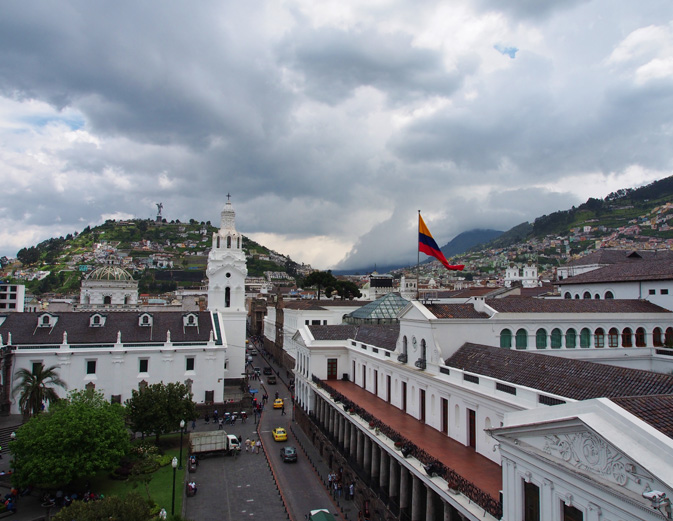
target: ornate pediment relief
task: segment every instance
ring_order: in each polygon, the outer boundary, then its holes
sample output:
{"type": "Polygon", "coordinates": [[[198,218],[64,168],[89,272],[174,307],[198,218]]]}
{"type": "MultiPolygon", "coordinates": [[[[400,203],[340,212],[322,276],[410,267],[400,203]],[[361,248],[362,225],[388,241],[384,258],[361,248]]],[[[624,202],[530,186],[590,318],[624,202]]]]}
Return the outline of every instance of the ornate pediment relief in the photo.
{"type": "Polygon", "coordinates": [[[612,486],[622,487],[638,494],[650,487],[657,484],[655,477],[641,466],[627,457],[618,449],[590,430],[583,430],[575,432],[561,432],[532,437],[522,437],[517,440],[520,446],[528,445],[535,448],[541,457],[560,463],[571,471],[583,474],[612,486]]]}

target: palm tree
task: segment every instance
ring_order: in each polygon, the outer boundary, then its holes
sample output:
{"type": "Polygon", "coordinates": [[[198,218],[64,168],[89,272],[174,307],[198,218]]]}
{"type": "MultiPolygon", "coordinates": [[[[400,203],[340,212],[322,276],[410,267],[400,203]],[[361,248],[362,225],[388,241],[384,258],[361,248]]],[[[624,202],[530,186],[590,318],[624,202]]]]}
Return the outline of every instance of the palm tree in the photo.
{"type": "Polygon", "coordinates": [[[44,402],[51,403],[56,401],[60,398],[52,386],[57,386],[67,389],[67,385],[58,375],[57,371],[58,367],[54,366],[46,368],[41,364],[35,364],[32,372],[23,368],[18,370],[15,374],[17,382],[13,390],[14,395],[20,392],[19,405],[20,409],[26,417],[37,415],[41,411],[44,402]]]}

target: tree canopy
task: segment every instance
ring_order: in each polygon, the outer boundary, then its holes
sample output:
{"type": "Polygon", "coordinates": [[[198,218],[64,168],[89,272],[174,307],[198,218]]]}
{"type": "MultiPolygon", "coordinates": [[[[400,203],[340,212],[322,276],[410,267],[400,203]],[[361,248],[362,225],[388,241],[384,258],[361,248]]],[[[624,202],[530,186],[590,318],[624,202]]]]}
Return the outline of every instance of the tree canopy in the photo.
{"type": "Polygon", "coordinates": [[[327,288],[326,293],[330,295],[335,292],[340,298],[341,300],[357,298],[361,297],[362,295],[359,289],[356,284],[350,281],[344,280],[337,280],[335,284],[331,287],[327,288]]]}
{"type": "Polygon", "coordinates": [[[121,521],[148,521],[151,517],[151,511],[149,502],[136,493],[130,493],[120,497],[108,497],[95,501],[84,502],[82,501],[73,502],[69,507],[61,509],[52,519],[54,521],[70,521],[74,520],[81,521],[120,520],[121,521]]]}
{"type": "Polygon", "coordinates": [[[331,270],[327,271],[316,271],[311,273],[304,279],[303,284],[306,287],[316,287],[318,291],[318,301],[320,298],[321,290],[328,287],[334,287],[338,280],[332,275],[331,270]]]}
{"type": "Polygon", "coordinates": [[[76,479],[93,477],[99,470],[113,469],[129,449],[129,436],[125,425],[122,405],[107,403],[102,393],[91,390],[71,392],[68,397],[53,404],[49,411],[35,416],[16,431],[16,439],[10,445],[15,469],[13,479],[18,488],[32,485],[45,488],[54,488],[68,484],[76,479]]]}
{"type": "Polygon", "coordinates": [[[171,383],[165,384],[163,382],[146,386],[140,390],[132,390],[132,397],[125,402],[126,408],[126,414],[132,428],[136,432],[141,432],[143,436],[154,433],[158,442],[161,434],[178,431],[181,420],[189,421],[197,418],[196,409],[190,392],[185,384],[177,383],[171,383]]]}
{"type": "Polygon", "coordinates": [[[32,372],[24,368],[18,370],[15,374],[17,382],[13,390],[14,395],[19,394],[19,406],[22,412],[25,416],[36,415],[41,411],[44,402],[50,404],[56,402],[59,397],[54,387],[57,386],[67,390],[67,385],[58,375],[57,370],[57,366],[53,366],[46,368],[41,364],[36,364],[32,372]]]}

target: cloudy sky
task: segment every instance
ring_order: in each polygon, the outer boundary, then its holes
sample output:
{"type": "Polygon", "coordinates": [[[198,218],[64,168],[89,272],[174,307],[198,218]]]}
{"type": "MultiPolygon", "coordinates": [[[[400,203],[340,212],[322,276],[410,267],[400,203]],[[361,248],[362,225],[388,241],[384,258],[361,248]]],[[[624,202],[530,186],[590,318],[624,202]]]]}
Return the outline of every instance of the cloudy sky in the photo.
{"type": "Polygon", "coordinates": [[[64,0],[49,2],[2,2],[0,12],[0,254],[14,256],[20,248],[114,218],[154,218],[158,201],[167,219],[218,221],[227,193],[231,193],[240,231],[269,247],[318,268],[358,268],[368,264],[415,263],[418,209],[441,246],[459,233],[476,227],[502,229],[625,187],[636,187],[673,174],[673,3],[668,0],[454,0],[443,2],[427,0],[281,0],[241,2],[201,0],[197,2],[64,0]]]}

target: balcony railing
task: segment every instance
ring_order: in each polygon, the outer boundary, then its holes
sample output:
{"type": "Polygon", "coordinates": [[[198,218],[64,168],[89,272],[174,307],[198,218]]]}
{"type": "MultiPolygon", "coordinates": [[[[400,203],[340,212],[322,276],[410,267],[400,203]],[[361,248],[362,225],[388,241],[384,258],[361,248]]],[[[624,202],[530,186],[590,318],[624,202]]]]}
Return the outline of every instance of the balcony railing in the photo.
{"type": "MultiPolygon", "coordinates": [[[[461,493],[498,519],[502,518],[502,503],[492,497],[476,485],[453,470],[416,445],[403,435],[384,423],[337,391],[324,381],[312,374],[312,380],[316,385],[320,385],[331,397],[335,401],[341,403],[344,410],[351,414],[356,414],[393,441],[396,447],[402,447],[402,453],[404,457],[413,456],[426,467],[431,468],[433,473],[445,480],[449,484],[449,489],[461,493]]],[[[424,359],[419,359],[416,364],[424,359]]]]}

